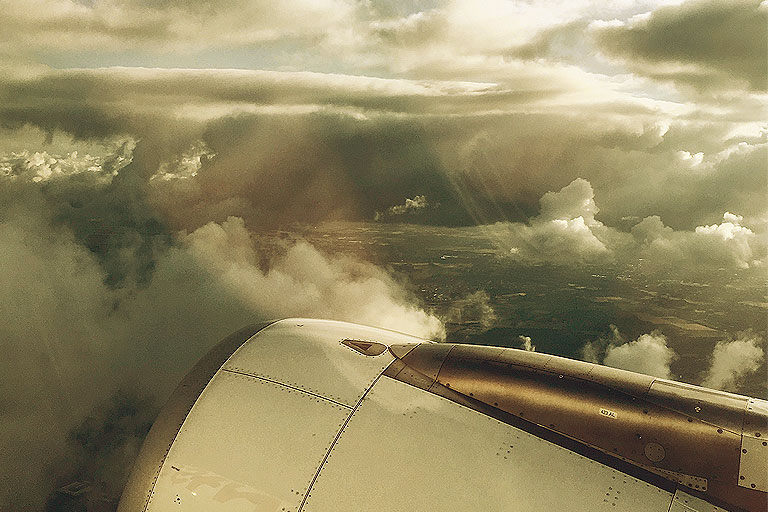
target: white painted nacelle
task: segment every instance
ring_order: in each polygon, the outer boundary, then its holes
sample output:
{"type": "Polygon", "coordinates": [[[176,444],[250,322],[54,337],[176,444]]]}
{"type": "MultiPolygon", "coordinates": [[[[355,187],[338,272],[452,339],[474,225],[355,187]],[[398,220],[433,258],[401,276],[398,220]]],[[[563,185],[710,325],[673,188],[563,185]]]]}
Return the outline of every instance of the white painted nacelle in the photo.
{"type": "Polygon", "coordinates": [[[192,370],[171,397],[148,435],[120,502],[118,512],[237,512],[480,511],[699,511],[722,511],[695,491],[609,455],[597,456],[599,449],[573,449],[574,440],[558,434],[542,435],[537,426],[529,428],[473,404],[475,398],[453,398],[454,390],[435,391],[438,370],[427,384],[418,384],[425,375],[408,370],[401,357],[426,341],[399,333],[340,322],[300,319],[288,319],[239,331],[222,342],[192,370]]]}

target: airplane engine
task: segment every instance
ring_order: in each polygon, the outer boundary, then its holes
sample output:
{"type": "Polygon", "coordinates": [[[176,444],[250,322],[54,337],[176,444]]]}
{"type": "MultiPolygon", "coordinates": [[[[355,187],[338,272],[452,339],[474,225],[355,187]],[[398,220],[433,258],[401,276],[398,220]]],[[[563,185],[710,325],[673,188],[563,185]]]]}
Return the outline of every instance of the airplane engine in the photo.
{"type": "Polygon", "coordinates": [[[464,511],[650,511],[665,512],[768,511],[768,402],[761,400],[550,355],[507,348],[431,342],[396,332],[334,321],[289,319],[242,329],[221,342],[190,371],[165,405],[146,439],[123,494],[118,512],[227,512],[464,511]]]}

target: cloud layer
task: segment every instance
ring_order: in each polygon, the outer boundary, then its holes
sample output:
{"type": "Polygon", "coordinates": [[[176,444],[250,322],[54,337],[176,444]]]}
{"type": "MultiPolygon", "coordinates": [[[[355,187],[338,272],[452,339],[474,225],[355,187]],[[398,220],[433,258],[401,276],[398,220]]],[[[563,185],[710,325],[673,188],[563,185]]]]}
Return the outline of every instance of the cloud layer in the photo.
{"type": "MultiPolygon", "coordinates": [[[[70,137],[116,148],[113,159],[132,157],[130,173],[143,179],[160,174],[149,189],[154,195],[153,204],[179,228],[193,229],[210,220],[224,221],[230,215],[243,217],[250,226],[338,219],[367,220],[410,197],[425,196],[436,207],[411,220],[452,225],[528,219],[536,214],[539,197],[580,177],[589,181],[601,205],[601,219],[615,225],[625,218],[658,215],[676,229],[715,223],[725,211],[737,212],[748,220],[765,215],[764,180],[759,170],[766,159],[768,128],[760,118],[761,107],[747,98],[720,107],[645,99],[610,80],[587,74],[546,91],[538,87],[543,77],[522,67],[517,79],[528,82],[389,79],[321,73],[231,70],[108,69],[46,70],[8,76],[0,82],[0,120],[10,135],[42,130],[39,140],[7,140],[6,163],[26,151],[62,162],[75,157],[48,149],[40,140],[70,137]]],[[[20,173],[23,166],[35,167],[40,179],[54,171],[28,157],[14,169],[4,164],[5,173],[20,173]]],[[[92,152],[78,152],[81,167],[93,169],[92,152]]]]}
{"type": "Polygon", "coordinates": [[[595,32],[599,46],[607,54],[621,58],[630,68],[639,73],[663,80],[673,80],[699,89],[726,88],[749,89],[765,92],[768,87],[768,8],[758,0],[742,0],[727,2],[708,0],[696,0],[673,6],[662,7],[650,13],[635,17],[625,22],[597,24],[595,32]]]}
{"type": "Polygon", "coordinates": [[[569,264],[619,262],[625,264],[643,261],[645,265],[660,268],[673,265],[682,272],[687,268],[727,268],[744,269],[765,267],[768,262],[768,242],[764,235],[766,228],[765,221],[756,221],[755,231],[743,225],[744,217],[726,211],[720,224],[696,226],[694,230],[676,230],[665,225],[659,216],[650,216],[636,222],[629,231],[607,226],[594,217],[600,211],[594,199],[594,191],[588,181],[579,178],[557,192],[547,192],[541,199],[540,213],[527,223],[500,223],[487,228],[501,246],[507,250],[512,258],[523,262],[569,264]]]}

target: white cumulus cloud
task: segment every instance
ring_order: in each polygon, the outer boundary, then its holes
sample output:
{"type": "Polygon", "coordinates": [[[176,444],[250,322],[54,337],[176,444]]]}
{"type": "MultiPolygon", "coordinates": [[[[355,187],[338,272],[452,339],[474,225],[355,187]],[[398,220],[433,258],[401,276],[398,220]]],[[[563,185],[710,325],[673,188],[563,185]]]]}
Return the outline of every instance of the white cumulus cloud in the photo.
{"type": "Polygon", "coordinates": [[[528,261],[544,261],[560,263],[578,263],[588,261],[604,260],[611,257],[611,250],[598,235],[606,227],[594,217],[599,210],[594,200],[594,192],[590,183],[582,178],[578,178],[557,192],[547,192],[541,199],[541,210],[539,215],[531,219],[530,225],[519,223],[497,224],[494,228],[510,247],[510,254],[517,259],[528,261]]]}
{"type": "Polygon", "coordinates": [[[662,378],[671,378],[670,365],[677,357],[674,351],[667,346],[667,338],[659,332],[654,332],[650,334],[643,334],[635,340],[622,345],[616,346],[612,345],[607,348],[603,362],[605,365],[662,378]]]}
{"type": "Polygon", "coordinates": [[[764,351],[760,346],[762,338],[746,331],[733,340],[725,340],[718,342],[713,351],[709,368],[702,383],[703,386],[730,391],[737,391],[740,380],[745,376],[756,371],[764,359],[764,351]]]}
{"type": "Polygon", "coordinates": [[[430,204],[425,195],[417,195],[413,198],[406,198],[404,203],[392,206],[383,212],[376,212],[375,215],[374,220],[378,221],[390,217],[400,216],[418,211],[427,208],[430,204]]]}
{"type": "Polygon", "coordinates": [[[666,226],[658,216],[647,217],[632,228],[632,233],[639,244],[639,251],[645,257],[657,262],[690,263],[697,266],[707,265],[746,269],[752,267],[764,266],[766,259],[766,240],[747,226],[742,225],[743,217],[729,212],[725,212],[722,223],[697,226],[694,231],[676,231],[666,226]]]}
{"type": "Polygon", "coordinates": [[[611,325],[611,334],[607,337],[592,341],[586,343],[582,349],[582,358],[587,361],[662,378],[671,378],[670,366],[673,361],[677,359],[677,355],[667,344],[668,340],[661,332],[655,331],[648,334],[643,334],[633,341],[627,341],[621,334],[616,326],[611,325]]]}
{"type": "MultiPolygon", "coordinates": [[[[668,226],[656,215],[645,217],[634,225],[629,232],[607,225],[595,218],[599,211],[590,182],[580,177],[556,192],[547,192],[542,196],[540,213],[527,223],[498,223],[487,228],[501,247],[517,260],[534,263],[544,262],[569,265],[608,262],[633,263],[640,259],[655,267],[665,267],[673,265],[682,270],[705,267],[745,269],[765,266],[768,261],[768,239],[761,231],[762,227],[753,230],[745,221],[743,216],[726,211],[720,224],[699,225],[693,230],[676,230],[668,226]]],[[[761,219],[753,219],[752,223],[759,223],[761,219]]]]}
{"type": "Polygon", "coordinates": [[[536,352],[536,346],[532,343],[532,338],[528,336],[521,335],[517,337],[520,342],[520,346],[523,350],[532,352],[536,352]]]}

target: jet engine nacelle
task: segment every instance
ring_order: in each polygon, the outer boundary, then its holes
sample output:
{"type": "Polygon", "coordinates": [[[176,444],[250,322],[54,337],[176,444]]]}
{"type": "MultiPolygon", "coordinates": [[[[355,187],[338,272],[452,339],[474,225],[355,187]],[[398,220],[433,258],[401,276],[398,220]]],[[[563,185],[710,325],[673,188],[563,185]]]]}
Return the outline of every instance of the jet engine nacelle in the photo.
{"type": "Polygon", "coordinates": [[[507,348],[430,342],[395,332],[333,321],[290,319],[242,329],[221,342],[190,371],[162,410],[145,441],[119,505],[119,512],[173,511],[194,512],[240,511],[311,512],[440,510],[445,511],[507,510],[514,511],[669,511],[768,510],[768,402],[564,358],[507,348]]]}

